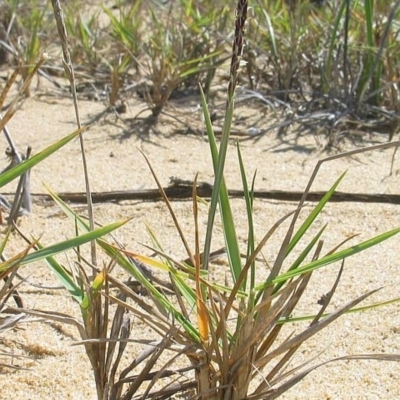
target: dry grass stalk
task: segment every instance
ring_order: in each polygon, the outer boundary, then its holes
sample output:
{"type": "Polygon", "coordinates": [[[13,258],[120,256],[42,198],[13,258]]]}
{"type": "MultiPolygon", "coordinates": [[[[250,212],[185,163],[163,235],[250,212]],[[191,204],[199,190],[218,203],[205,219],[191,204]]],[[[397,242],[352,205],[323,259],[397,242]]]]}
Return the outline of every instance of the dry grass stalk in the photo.
{"type": "MultiPolygon", "coordinates": [[[[63,64],[65,72],[69,80],[74,103],[75,113],[78,129],[82,128],[79,113],[78,102],[76,90],[75,75],[71,60],[68,46],[67,33],[62,10],[59,0],[52,0],[52,4],[57,25],[58,32],[61,42],[63,53],[63,64]]],[[[94,218],[93,205],[91,195],[89,176],[88,168],[86,158],[85,147],[83,135],[79,135],[81,150],[82,162],[84,174],[86,190],[87,201],[89,221],[91,230],[94,230],[94,218]]],[[[93,267],[97,265],[96,248],[95,242],[91,242],[91,259],[93,267]]]]}

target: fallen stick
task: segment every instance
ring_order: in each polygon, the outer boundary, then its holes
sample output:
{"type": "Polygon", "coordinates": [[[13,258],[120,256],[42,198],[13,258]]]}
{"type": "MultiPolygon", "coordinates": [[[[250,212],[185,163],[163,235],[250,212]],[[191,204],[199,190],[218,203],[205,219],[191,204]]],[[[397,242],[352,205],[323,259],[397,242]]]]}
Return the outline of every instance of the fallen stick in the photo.
{"type": "MultiPolygon", "coordinates": [[[[162,198],[158,189],[140,189],[136,190],[111,191],[101,192],[92,192],[92,197],[93,203],[117,202],[130,200],[135,201],[160,201],[162,198]]],[[[400,195],[394,194],[376,194],[356,193],[338,192],[334,193],[330,201],[335,202],[385,203],[392,204],[400,204],[400,195]]],[[[258,190],[254,192],[254,197],[262,199],[283,201],[298,202],[304,193],[300,191],[269,190],[258,190]]],[[[188,182],[182,183],[175,183],[163,189],[170,200],[183,200],[192,198],[192,187],[188,182]]],[[[86,203],[86,194],[83,192],[64,192],[57,195],[64,201],[72,203],[86,203]]],[[[212,187],[209,183],[199,183],[197,191],[197,196],[207,198],[211,197],[212,187]]],[[[312,202],[318,202],[327,193],[322,191],[315,191],[308,194],[306,200],[312,202]]],[[[243,198],[244,194],[242,190],[229,190],[229,196],[233,198],[243,198]]],[[[51,200],[51,196],[43,193],[32,193],[31,196],[45,200],[51,200]]]]}

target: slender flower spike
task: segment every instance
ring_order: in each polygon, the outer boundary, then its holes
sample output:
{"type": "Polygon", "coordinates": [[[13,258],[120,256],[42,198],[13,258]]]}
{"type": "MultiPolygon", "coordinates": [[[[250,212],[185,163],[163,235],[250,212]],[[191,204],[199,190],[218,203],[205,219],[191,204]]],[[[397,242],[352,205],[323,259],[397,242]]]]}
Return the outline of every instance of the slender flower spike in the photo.
{"type": "Polygon", "coordinates": [[[236,87],[237,81],[237,76],[243,51],[245,22],[246,22],[247,16],[248,1],[242,0],[238,0],[238,3],[236,11],[235,38],[233,43],[231,63],[230,70],[230,76],[228,88],[228,98],[233,98],[236,87]]]}

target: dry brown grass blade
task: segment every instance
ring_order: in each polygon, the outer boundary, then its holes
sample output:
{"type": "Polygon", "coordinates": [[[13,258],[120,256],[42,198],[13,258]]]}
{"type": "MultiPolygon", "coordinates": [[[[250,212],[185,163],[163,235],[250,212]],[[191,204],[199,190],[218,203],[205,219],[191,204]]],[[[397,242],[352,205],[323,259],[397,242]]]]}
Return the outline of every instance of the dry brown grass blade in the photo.
{"type": "MultiPolygon", "coordinates": [[[[164,400],[172,398],[171,396],[175,395],[180,392],[183,393],[187,392],[191,392],[196,386],[196,382],[191,381],[185,382],[176,381],[172,383],[157,391],[148,393],[146,399],[160,399],[164,400]]],[[[143,400],[143,397],[140,395],[132,397],[132,400],[143,400]]],[[[187,371],[182,368],[182,373],[187,371]]],[[[179,369],[176,373],[180,373],[179,369]]],[[[186,396],[181,398],[187,398],[186,396]]]]}
{"type": "Polygon", "coordinates": [[[248,325],[252,326],[251,334],[237,347],[235,349],[232,355],[232,359],[235,362],[242,362],[243,355],[248,351],[248,349],[254,346],[271,330],[277,325],[277,323],[284,313],[290,302],[288,301],[295,291],[297,286],[301,283],[302,277],[290,282],[285,288],[273,296],[275,301],[272,303],[273,299],[272,296],[263,302],[256,308],[254,308],[253,313],[246,315],[243,321],[244,326],[248,325]],[[266,313],[265,310],[269,310],[266,313]]]}
{"type": "MultiPolygon", "coordinates": [[[[219,374],[224,368],[226,373],[225,380],[220,379],[220,382],[226,382],[226,388],[224,392],[224,398],[228,399],[233,398],[243,398],[247,396],[250,383],[253,378],[253,368],[257,355],[257,348],[261,338],[277,325],[278,321],[285,312],[290,303],[292,293],[295,293],[296,288],[303,279],[299,277],[297,280],[288,284],[285,289],[273,295],[274,301],[272,305],[268,307],[269,311],[264,314],[263,323],[255,327],[255,322],[261,319],[257,308],[254,308],[251,313],[245,314],[238,318],[241,322],[235,337],[226,348],[222,350],[223,354],[222,357],[228,357],[225,361],[226,367],[219,365],[219,374]],[[236,392],[231,391],[234,387],[236,392]]],[[[266,304],[261,304],[258,309],[267,310],[266,304]]],[[[273,299],[269,299],[270,304],[273,299]]],[[[223,341],[224,337],[219,340],[223,341]]],[[[227,336],[225,330],[225,338],[227,336]]]]}
{"type": "MultiPolygon", "coordinates": [[[[150,359],[146,363],[145,367],[142,368],[139,374],[129,387],[125,394],[121,398],[121,400],[128,400],[132,398],[132,397],[146,379],[151,370],[154,366],[163,352],[168,348],[171,342],[173,335],[173,330],[175,329],[172,325],[170,330],[162,339],[157,345],[153,346],[152,352],[150,359]]],[[[124,370],[121,374],[121,378],[123,379],[128,371],[124,370]]]]}
{"type": "MultiPolygon", "coordinates": [[[[299,286],[290,299],[286,308],[283,312],[280,318],[286,318],[290,316],[295,307],[302,296],[308,284],[312,274],[308,274],[302,278],[299,286]]],[[[271,348],[282,329],[283,324],[277,324],[272,330],[268,336],[258,349],[256,357],[257,360],[265,355],[267,351],[271,348]]],[[[267,382],[281,370],[287,362],[291,359],[292,355],[296,352],[301,343],[299,343],[297,347],[295,346],[287,352],[266,377],[267,382]]]]}
{"type": "Polygon", "coordinates": [[[0,120],[0,129],[3,130],[4,128],[14,115],[17,110],[17,106],[26,89],[29,87],[33,78],[46,59],[47,58],[42,54],[38,62],[27,78],[23,83],[17,94],[11,102],[4,116],[0,120]]]}
{"type": "MultiPolygon", "coordinates": [[[[165,338],[169,336],[173,328],[171,327],[167,334],[163,335],[163,339],[158,341],[150,340],[140,340],[121,337],[116,339],[108,338],[99,339],[95,338],[81,341],[72,346],[103,343],[106,344],[117,344],[126,346],[129,343],[138,343],[146,346],[132,362],[122,370],[118,378],[109,380],[108,388],[109,390],[105,398],[109,399],[138,398],[144,399],[151,398],[164,398],[162,390],[155,391],[150,394],[151,389],[155,383],[159,383],[159,379],[179,375],[194,369],[196,367],[190,366],[181,368],[167,369],[170,365],[174,364],[175,360],[179,357],[186,354],[189,350],[187,347],[173,345],[173,336],[169,342],[165,342],[165,338]],[[150,357],[150,359],[147,363],[147,367],[152,368],[151,364],[155,365],[154,361],[157,361],[157,356],[168,348],[176,353],[173,357],[170,357],[158,371],[148,372],[142,375],[142,371],[135,375],[130,376],[129,374],[142,364],[146,360],[150,357]],[[150,381],[145,392],[135,397],[128,397],[126,394],[122,395],[124,385],[129,384],[136,386],[133,390],[137,391],[138,387],[145,382],[150,381]],[[155,358],[151,359],[156,354],[155,358]]],[[[170,387],[168,390],[171,394],[184,390],[184,388],[175,384],[175,388],[170,387]]],[[[172,335],[176,336],[174,332],[172,335]]]]}
{"type": "Polygon", "coordinates": [[[4,271],[6,275],[8,275],[6,271],[15,265],[16,265],[20,264],[27,255],[31,249],[34,249],[37,244],[37,241],[33,241],[35,242],[30,242],[28,246],[17,254],[11,257],[6,259],[4,255],[1,255],[1,259],[2,261],[0,264],[0,273],[1,275],[4,271]]]}
{"type": "Polygon", "coordinates": [[[336,290],[341,278],[344,268],[344,260],[343,260],[337,277],[332,288],[327,295],[323,296],[322,305],[322,306],[318,313],[312,322],[312,324],[316,323],[321,317],[331,301],[332,298],[336,290]]]}
{"type": "Polygon", "coordinates": [[[327,316],[323,319],[310,326],[305,330],[288,341],[284,343],[267,355],[257,360],[255,364],[258,369],[264,368],[266,364],[276,357],[288,351],[299,343],[303,343],[311,337],[330,324],[350,309],[354,307],[361,302],[376,292],[381,289],[377,289],[370,291],[349,302],[344,306],[333,312],[327,316]]]}
{"type": "Polygon", "coordinates": [[[187,254],[191,261],[192,265],[195,265],[195,260],[192,252],[189,246],[181,228],[178,220],[174,212],[171,204],[154,170],[151,165],[149,160],[143,152],[141,152],[147,163],[153,177],[161,194],[166,205],[172,218],[179,235],[187,253],[187,254]]]}
{"type": "MultiPolygon", "coordinates": [[[[0,129],[2,129],[17,163],[22,163],[22,157],[16,147],[9,131],[8,132],[7,124],[16,112],[18,102],[25,91],[29,86],[33,77],[45,60],[45,57],[42,55],[39,61],[27,77],[19,91],[17,96],[13,100],[8,108],[4,117],[0,114],[0,129]]],[[[21,176],[10,212],[8,221],[9,225],[13,225],[20,213],[20,207],[22,206],[27,212],[31,212],[32,204],[30,190],[30,172],[28,171],[21,176]]],[[[7,82],[6,86],[1,95],[0,102],[1,107],[3,106],[6,96],[12,85],[15,81],[16,77],[21,70],[21,65],[14,72],[7,82]]],[[[29,147],[27,157],[29,157],[30,151],[29,147]]]]}
{"type": "Polygon", "coordinates": [[[0,311],[2,309],[9,298],[12,296],[18,308],[22,308],[24,307],[22,299],[20,295],[16,289],[22,284],[22,281],[16,284],[13,283],[13,279],[17,276],[17,273],[19,266],[15,265],[10,268],[0,273],[0,277],[4,282],[4,283],[0,290],[0,311]]]}
{"type": "MultiPolygon", "coordinates": [[[[17,271],[20,264],[23,260],[28,254],[31,249],[35,247],[36,243],[30,243],[26,248],[19,253],[10,258],[7,258],[3,250],[0,256],[1,263],[0,266],[0,279],[3,279],[5,283],[0,291],[0,310],[1,310],[8,298],[12,295],[19,309],[24,307],[22,299],[16,289],[23,282],[21,282],[15,286],[12,283],[13,278],[17,275],[17,271]]],[[[9,227],[6,233],[6,237],[4,239],[4,243],[7,242],[9,236],[11,232],[11,228],[9,227]]]]}
{"type": "MultiPolygon", "coordinates": [[[[264,379],[253,393],[253,394],[257,394],[262,395],[272,387],[277,386],[281,382],[285,382],[288,378],[292,378],[294,374],[298,371],[303,372],[305,367],[309,365],[321,356],[326,349],[323,350],[311,358],[308,359],[304,362],[288,370],[283,371],[278,374],[275,379],[269,380],[268,381],[268,377],[264,377],[264,379]]],[[[285,358],[291,352],[289,352],[283,357],[285,358]]]]}
{"type": "MultiPolygon", "coordinates": [[[[152,388],[159,380],[159,379],[177,374],[181,374],[184,372],[190,371],[195,369],[195,366],[191,366],[180,368],[175,367],[172,371],[167,369],[170,366],[174,363],[176,359],[183,355],[186,355],[188,348],[183,346],[177,353],[166,362],[160,370],[155,373],[149,374],[151,381],[148,386],[148,387],[143,395],[143,400],[148,398],[152,388]]],[[[179,386],[175,386],[175,394],[183,389],[179,386]]],[[[165,399],[165,395],[161,389],[158,393],[164,397],[165,399]]],[[[168,384],[170,392],[174,389],[168,384]]],[[[172,325],[171,330],[176,329],[172,325]]],[[[158,392],[153,392],[153,397],[156,393],[158,392]]],[[[172,341],[174,336],[176,336],[172,334],[172,341]]],[[[189,344],[190,348],[193,345],[189,344]]]]}
{"type": "Polygon", "coordinates": [[[250,319],[242,323],[240,330],[235,346],[232,346],[231,353],[230,367],[228,381],[228,386],[229,388],[226,393],[225,398],[230,398],[234,396],[234,391],[237,390],[239,395],[237,398],[242,398],[247,395],[249,386],[252,379],[252,373],[253,365],[256,353],[256,347],[251,343],[247,344],[249,340],[252,341],[254,332],[253,327],[253,315],[250,314],[250,319]]]}
{"type": "MultiPolygon", "coordinates": [[[[312,273],[308,273],[301,277],[301,281],[299,286],[290,299],[287,308],[282,314],[281,318],[285,318],[289,317],[302,297],[309,283],[312,273]]],[[[302,344],[300,341],[297,345],[292,347],[278,362],[272,369],[259,386],[258,390],[268,384],[287,364],[298,349],[302,344]]],[[[256,359],[263,357],[273,344],[281,330],[282,330],[283,324],[277,324],[259,348],[257,354],[256,359]]],[[[320,241],[314,254],[313,260],[317,260],[319,258],[322,248],[323,243],[320,241]]],[[[332,296],[336,287],[335,285],[332,294],[332,296]]],[[[340,273],[337,281],[338,282],[340,278],[340,273]]]]}
{"type": "Polygon", "coordinates": [[[345,356],[333,359],[326,362],[323,365],[331,362],[343,360],[376,360],[389,361],[393,361],[397,362],[400,361],[400,355],[398,354],[362,354],[360,355],[353,355],[345,356]]]}
{"type": "MultiPolygon", "coordinates": [[[[282,384],[277,388],[271,388],[261,393],[257,393],[249,396],[245,399],[254,400],[258,399],[273,400],[279,398],[283,394],[302,380],[310,373],[320,367],[329,364],[333,362],[351,360],[372,360],[397,362],[400,361],[400,355],[394,354],[367,354],[363,355],[352,355],[335,358],[311,367],[297,374],[293,377],[282,384]]],[[[273,383],[270,385],[273,386],[273,383]]]]}
{"type": "MultiPolygon", "coordinates": [[[[9,358],[13,364],[16,360],[20,360],[27,359],[32,361],[36,361],[34,357],[30,357],[25,355],[17,355],[12,351],[10,352],[0,352],[0,357],[5,358],[9,358]]],[[[19,366],[4,363],[0,362],[0,369],[2,374],[6,373],[9,371],[4,371],[4,369],[14,370],[15,371],[24,370],[28,370],[28,368],[24,368],[19,366]]],[[[0,315],[0,334],[2,330],[2,320],[1,322],[2,317],[0,315]]],[[[11,325],[10,323],[10,328],[15,326],[15,325],[10,319],[11,325]]],[[[23,320],[24,319],[20,320],[16,320],[17,324],[23,320]]],[[[12,318],[10,317],[6,317],[6,319],[12,318]]]]}
{"type": "Polygon", "coordinates": [[[86,340],[88,337],[85,330],[84,326],[80,323],[78,319],[74,318],[62,313],[38,310],[34,310],[23,308],[21,309],[9,308],[13,311],[17,312],[21,312],[38,317],[43,318],[43,320],[50,320],[64,324],[72,325],[76,327],[82,339],[86,340]]]}
{"type": "Polygon", "coordinates": [[[6,316],[5,314],[0,314],[0,333],[12,328],[13,328],[28,316],[26,314],[21,312],[22,313],[19,313],[14,315],[10,315],[6,316]]]}
{"type": "MultiPolygon", "coordinates": [[[[218,303],[214,301],[212,293],[210,293],[209,297],[213,314],[215,317],[217,326],[223,325],[221,331],[223,334],[218,337],[213,321],[209,320],[211,339],[207,350],[209,359],[214,359],[219,367],[219,372],[221,375],[224,382],[227,381],[229,372],[229,340],[228,335],[223,333],[228,332],[227,317],[224,313],[225,312],[224,303],[220,294],[218,298],[218,303]]],[[[212,386],[216,386],[217,382],[214,382],[212,386]]],[[[213,379],[216,379],[215,375],[213,379]]]]}
{"type": "Polygon", "coordinates": [[[156,308],[148,304],[143,297],[134,292],[132,289],[122,282],[111,276],[109,276],[110,282],[114,284],[118,289],[131,299],[134,300],[135,304],[142,308],[145,312],[144,313],[139,310],[128,303],[124,302],[120,298],[107,294],[105,296],[117,304],[131,311],[138,317],[144,321],[158,333],[163,336],[169,329],[169,322],[167,317],[156,308]]]}
{"type": "MultiPolygon", "coordinates": [[[[107,349],[106,361],[105,368],[107,376],[109,376],[109,384],[112,388],[115,382],[115,376],[118,367],[122,358],[122,356],[127,344],[123,339],[128,339],[130,334],[130,322],[129,313],[124,306],[118,305],[114,315],[110,333],[110,337],[111,341],[107,349]],[[119,347],[117,355],[115,360],[113,361],[115,350],[118,342],[112,340],[116,340],[118,339],[122,339],[119,343],[119,347]]],[[[124,301],[126,297],[124,293],[121,293],[119,297],[124,301]]]]}
{"type": "MultiPolygon", "coordinates": [[[[7,80],[7,81],[0,95],[0,110],[3,108],[7,95],[9,92],[17,77],[20,74],[21,66],[22,65],[18,65],[18,66],[7,80]]],[[[2,127],[2,123],[0,121],[0,129],[3,129],[4,125],[2,127]]]]}

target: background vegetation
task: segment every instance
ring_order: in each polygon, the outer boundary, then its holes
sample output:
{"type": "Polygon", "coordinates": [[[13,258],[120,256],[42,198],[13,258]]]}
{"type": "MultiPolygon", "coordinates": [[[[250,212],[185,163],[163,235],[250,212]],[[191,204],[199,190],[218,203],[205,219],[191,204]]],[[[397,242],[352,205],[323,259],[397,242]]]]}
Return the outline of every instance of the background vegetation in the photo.
{"type": "MultiPolygon", "coordinates": [[[[279,0],[256,0],[250,4],[243,55],[246,63],[240,76],[238,98],[253,99],[258,108],[280,113],[280,134],[294,123],[299,123],[299,133],[312,131],[329,137],[328,146],[335,145],[344,137],[358,137],[361,131],[371,131],[387,134],[390,140],[398,129],[399,67],[397,55],[399,51],[399,2],[355,1],[348,0],[319,2],[279,0]]],[[[171,96],[182,96],[190,90],[198,92],[198,82],[203,85],[207,100],[212,101],[210,90],[221,84],[228,77],[227,62],[230,56],[234,15],[230,1],[193,0],[148,1],[84,2],[72,0],[65,4],[65,19],[71,51],[71,58],[79,84],[77,89],[92,98],[105,101],[109,107],[123,112],[126,98],[137,95],[144,100],[156,118],[165,108],[165,104],[171,96]]],[[[1,4],[0,38],[2,42],[0,60],[12,65],[20,61],[24,66],[21,71],[23,77],[27,75],[43,51],[55,56],[42,67],[41,73],[48,77],[63,74],[63,69],[58,60],[60,47],[55,36],[52,10],[48,1],[3,0],[1,4]]]]}

